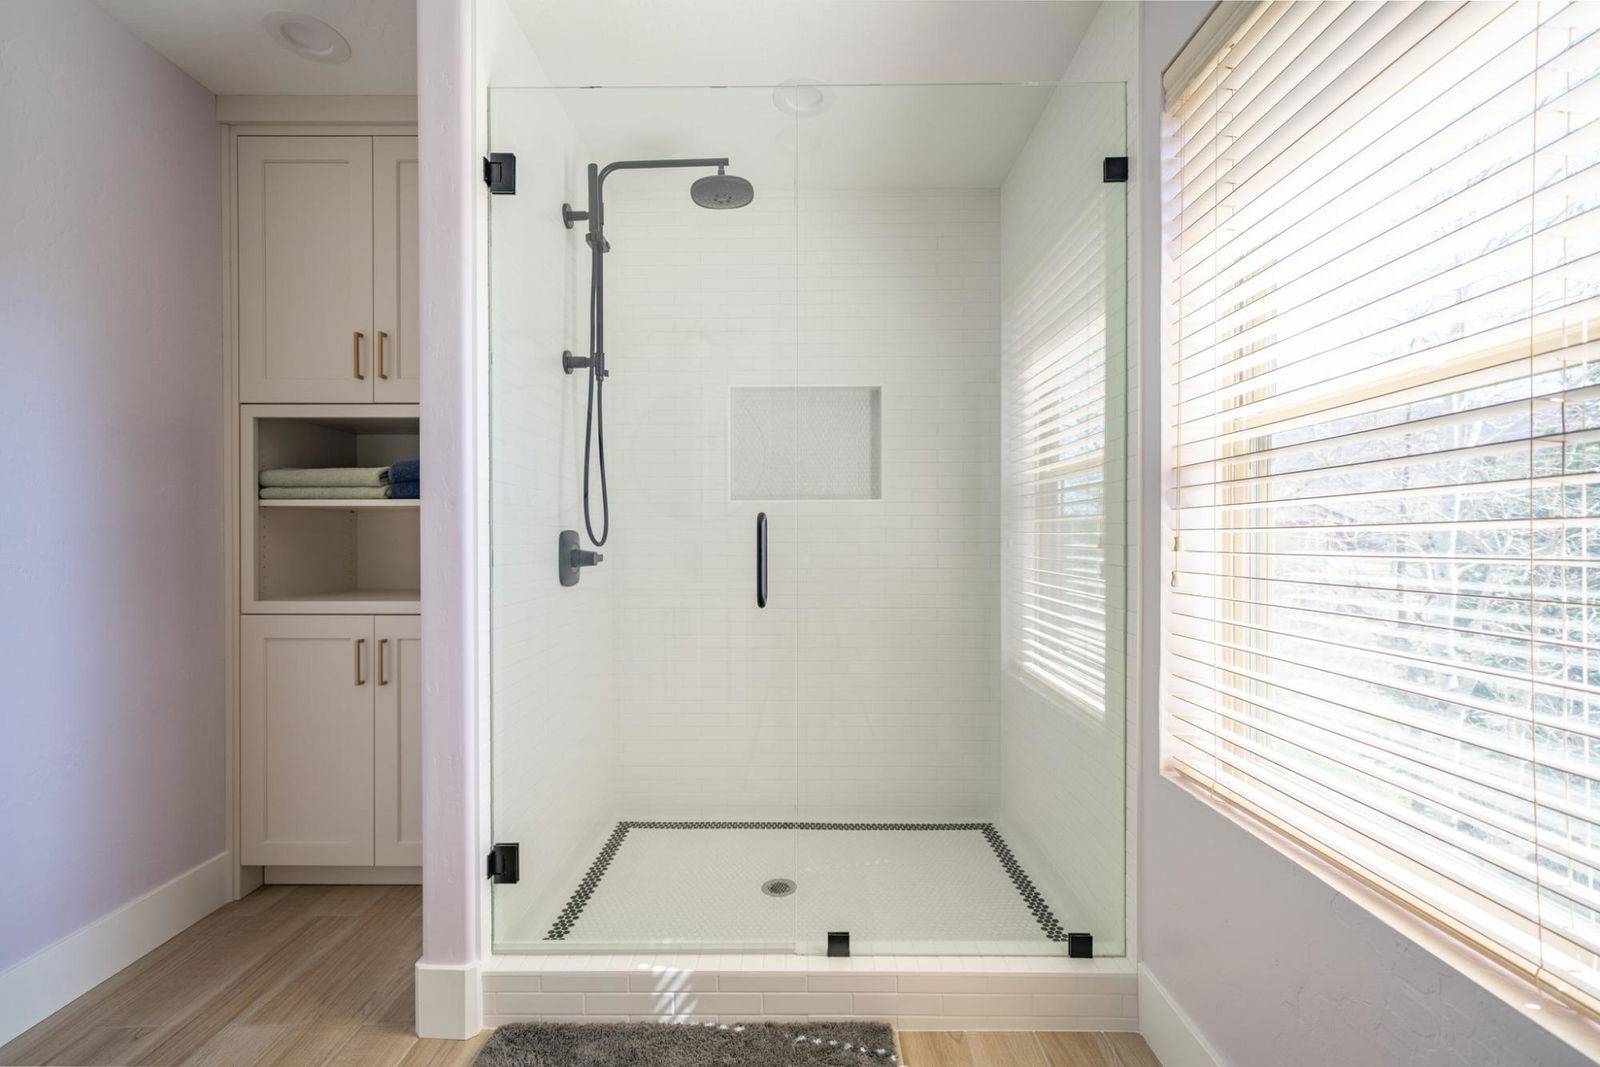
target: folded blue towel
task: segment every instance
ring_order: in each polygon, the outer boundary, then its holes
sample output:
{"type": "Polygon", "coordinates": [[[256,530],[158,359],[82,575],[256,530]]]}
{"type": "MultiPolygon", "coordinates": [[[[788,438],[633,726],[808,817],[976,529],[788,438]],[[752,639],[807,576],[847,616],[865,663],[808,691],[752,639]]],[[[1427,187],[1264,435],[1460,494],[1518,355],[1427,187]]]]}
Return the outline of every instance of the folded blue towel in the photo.
{"type": "Polygon", "coordinates": [[[390,498],[407,499],[420,499],[420,483],[416,481],[407,481],[395,482],[391,481],[388,487],[388,494],[390,498]]]}
{"type": "Polygon", "coordinates": [[[407,482],[415,483],[420,481],[420,460],[406,460],[397,462],[391,465],[388,472],[388,481],[392,483],[407,482]]]}

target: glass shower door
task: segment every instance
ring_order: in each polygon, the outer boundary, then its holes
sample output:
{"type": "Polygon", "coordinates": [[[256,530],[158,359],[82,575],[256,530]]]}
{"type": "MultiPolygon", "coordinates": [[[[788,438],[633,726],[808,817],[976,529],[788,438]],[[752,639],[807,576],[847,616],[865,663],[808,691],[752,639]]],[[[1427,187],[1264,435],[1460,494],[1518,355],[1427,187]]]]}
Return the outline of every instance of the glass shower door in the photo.
{"type": "Polygon", "coordinates": [[[800,378],[804,396],[797,454],[811,464],[800,492],[799,785],[801,818],[797,933],[800,952],[821,954],[847,934],[852,954],[1067,954],[1069,933],[1090,933],[1098,956],[1124,952],[1125,726],[1126,184],[1105,181],[1104,159],[1126,156],[1124,89],[1119,85],[828,86],[829,107],[800,120],[800,378]],[[864,140],[863,127],[891,133],[864,140]]]}
{"type": "MultiPolygon", "coordinates": [[[[793,118],[773,109],[770,90],[507,88],[491,92],[491,148],[517,155],[517,192],[491,198],[492,818],[495,840],[519,844],[520,878],[493,889],[493,943],[497,952],[790,951],[794,943],[795,855],[798,595],[791,405],[797,377],[793,118]],[[563,374],[561,352],[588,355],[592,265],[588,219],[564,226],[561,205],[590,211],[588,164],[721,156],[754,186],[754,202],[734,210],[709,210],[691,200],[690,187],[715,167],[616,169],[604,179],[604,422],[610,533],[598,548],[584,526],[582,473],[590,387],[585,370],[563,374]],[[557,581],[557,538],[566,529],[605,557],[568,587],[557,581]]],[[[598,451],[592,449],[589,500],[595,534],[602,532],[598,451]]]]}

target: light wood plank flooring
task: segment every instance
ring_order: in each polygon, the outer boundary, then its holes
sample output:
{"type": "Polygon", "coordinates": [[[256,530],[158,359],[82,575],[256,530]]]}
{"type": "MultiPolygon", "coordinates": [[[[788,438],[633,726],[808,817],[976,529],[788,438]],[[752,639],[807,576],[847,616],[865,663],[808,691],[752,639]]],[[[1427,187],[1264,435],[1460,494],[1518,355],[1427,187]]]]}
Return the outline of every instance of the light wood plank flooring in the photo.
{"type": "Polygon", "coordinates": [[[1009,1032],[900,1032],[897,1037],[905,1067],[1162,1067],[1143,1039],[1138,1034],[1104,1033],[1009,1032]]]}
{"type": "MultiPolygon", "coordinates": [[[[464,1067],[471,1064],[487,1033],[468,1043],[416,1039],[413,1033],[413,965],[420,954],[420,890],[414,886],[271,886],[217,911],[1,1048],[0,1064],[17,1065],[345,1065],[368,1067],[464,1067]]],[[[899,1038],[906,1067],[1161,1067],[1140,1037],[1122,1034],[987,1033],[902,1033],[899,1038]]]]}

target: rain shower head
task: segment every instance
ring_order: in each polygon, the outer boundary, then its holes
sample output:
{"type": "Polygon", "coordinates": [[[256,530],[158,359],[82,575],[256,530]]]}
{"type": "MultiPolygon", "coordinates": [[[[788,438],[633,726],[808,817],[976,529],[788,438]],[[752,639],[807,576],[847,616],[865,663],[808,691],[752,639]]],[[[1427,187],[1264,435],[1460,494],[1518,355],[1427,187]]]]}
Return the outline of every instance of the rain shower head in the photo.
{"type": "Polygon", "coordinates": [[[727,175],[724,168],[719,165],[717,174],[703,177],[693,182],[690,192],[693,202],[700,207],[710,209],[734,209],[744,207],[753,201],[753,187],[748,180],[735,176],[727,175]]]}

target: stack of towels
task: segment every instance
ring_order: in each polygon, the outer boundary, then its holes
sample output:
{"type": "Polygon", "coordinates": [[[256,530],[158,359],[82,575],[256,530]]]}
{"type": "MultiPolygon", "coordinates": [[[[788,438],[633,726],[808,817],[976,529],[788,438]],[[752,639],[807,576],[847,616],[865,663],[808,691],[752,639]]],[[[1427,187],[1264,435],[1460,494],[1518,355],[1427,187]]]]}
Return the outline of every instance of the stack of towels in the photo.
{"type": "Polygon", "coordinates": [[[387,478],[388,495],[394,498],[417,499],[420,495],[420,462],[416,460],[405,460],[396,463],[387,468],[387,478]]]}
{"type": "Polygon", "coordinates": [[[420,469],[418,460],[408,460],[382,467],[279,468],[261,471],[259,478],[261,499],[381,499],[388,498],[417,499],[420,495],[420,469]]]}

